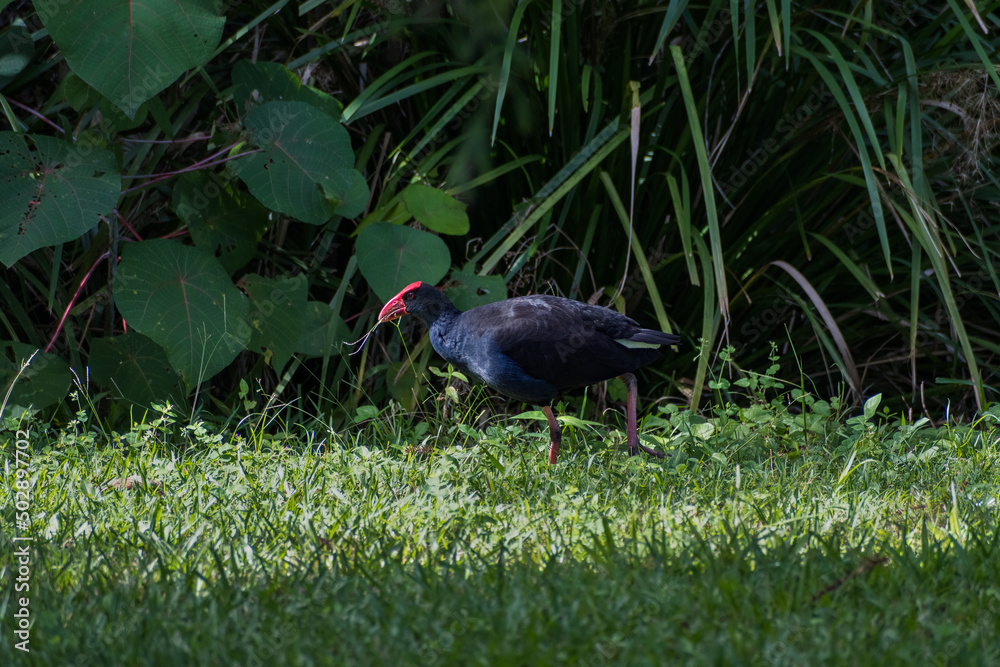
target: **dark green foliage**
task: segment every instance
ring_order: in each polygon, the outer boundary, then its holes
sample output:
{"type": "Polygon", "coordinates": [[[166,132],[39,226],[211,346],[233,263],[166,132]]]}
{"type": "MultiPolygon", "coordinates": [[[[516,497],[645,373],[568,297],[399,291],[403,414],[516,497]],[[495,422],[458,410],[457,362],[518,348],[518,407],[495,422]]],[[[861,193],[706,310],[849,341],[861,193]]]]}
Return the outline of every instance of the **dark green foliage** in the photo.
{"type": "Polygon", "coordinates": [[[192,388],[210,378],[227,366],[248,343],[250,336],[248,298],[232,285],[230,278],[216,259],[205,251],[170,240],[160,239],[124,246],[116,278],[115,306],[128,325],[163,347],[172,366],[181,376],[188,388],[192,388]]]}
{"type": "MultiPolygon", "coordinates": [[[[725,367],[717,351],[732,344],[731,365],[762,367],[774,340],[795,353],[807,384],[830,397],[846,385],[851,403],[884,391],[893,407],[939,416],[942,406],[968,415],[996,398],[1000,328],[997,146],[998,76],[990,55],[1000,50],[995,2],[974,10],[958,1],[868,3],[583,1],[378,3],[190,2],[181,16],[172,1],[152,0],[128,15],[116,3],[14,2],[3,8],[0,84],[7,127],[0,152],[0,188],[11,205],[0,216],[0,337],[55,353],[114,397],[122,396],[121,359],[107,347],[133,318],[184,381],[186,410],[236,408],[244,377],[264,395],[293,386],[319,412],[347,423],[359,401],[418,395],[430,353],[419,343],[407,361],[390,328],[358,358],[342,345],[366,333],[381,302],[411,280],[444,281],[465,305],[534,292],[553,292],[612,305],[644,322],[685,336],[685,345],[648,372],[662,381],[642,383],[650,395],[687,396],[696,408],[705,397],[743,390],[707,386],[725,367]],[[171,290],[135,290],[128,280],[166,270],[154,261],[130,267],[128,257],[185,251],[197,248],[200,297],[174,272],[171,290]],[[268,314],[253,305],[261,290],[295,280],[294,295],[268,314]]],[[[129,401],[178,400],[176,387],[158,372],[129,401]]]]}
{"type": "Polygon", "coordinates": [[[98,217],[109,213],[113,207],[121,187],[114,154],[105,149],[83,145],[77,148],[52,137],[0,132],[0,198],[4,203],[0,224],[0,262],[9,267],[38,248],[76,239],[90,228],[98,217]]]}
{"type": "Polygon", "coordinates": [[[93,379],[99,386],[108,388],[111,396],[142,408],[165,398],[175,404],[182,403],[184,394],[180,389],[180,377],[172,368],[163,348],[142,334],[132,331],[123,335],[107,338],[98,338],[93,341],[91,351],[93,379]]]}
{"type": "Polygon", "coordinates": [[[0,403],[10,409],[10,414],[19,415],[25,410],[33,406],[37,409],[48,407],[60,401],[66,396],[71,384],[70,369],[64,360],[53,354],[46,353],[28,344],[6,341],[0,343],[0,386],[6,388],[0,398],[0,403]],[[30,365],[25,367],[30,360],[30,365]]]}

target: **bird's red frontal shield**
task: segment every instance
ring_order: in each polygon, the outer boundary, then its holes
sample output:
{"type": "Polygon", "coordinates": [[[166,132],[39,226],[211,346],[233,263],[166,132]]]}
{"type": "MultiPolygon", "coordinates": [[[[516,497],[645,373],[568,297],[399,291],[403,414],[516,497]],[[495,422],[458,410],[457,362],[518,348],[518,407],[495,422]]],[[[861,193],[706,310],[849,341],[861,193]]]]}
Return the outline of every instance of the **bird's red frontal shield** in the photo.
{"type": "Polygon", "coordinates": [[[408,285],[386,304],[380,311],[378,321],[379,324],[395,320],[407,313],[403,297],[410,291],[419,287],[422,285],[421,280],[408,285]]]}

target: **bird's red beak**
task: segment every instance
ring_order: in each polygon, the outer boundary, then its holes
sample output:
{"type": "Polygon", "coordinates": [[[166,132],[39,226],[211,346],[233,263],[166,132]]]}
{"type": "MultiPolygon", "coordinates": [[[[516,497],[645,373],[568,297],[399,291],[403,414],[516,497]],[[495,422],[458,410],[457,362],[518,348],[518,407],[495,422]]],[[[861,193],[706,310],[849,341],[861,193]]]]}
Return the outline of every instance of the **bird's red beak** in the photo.
{"type": "Polygon", "coordinates": [[[378,324],[392,321],[400,318],[407,313],[403,298],[406,293],[420,286],[422,283],[418,281],[407,286],[384,306],[379,313],[378,324]]]}
{"type": "Polygon", "coordinates": [[[407,313],[401,297],[397,296],[383,307],[379,314],[378,324],[380,324],[398,319],[407,313]]]}

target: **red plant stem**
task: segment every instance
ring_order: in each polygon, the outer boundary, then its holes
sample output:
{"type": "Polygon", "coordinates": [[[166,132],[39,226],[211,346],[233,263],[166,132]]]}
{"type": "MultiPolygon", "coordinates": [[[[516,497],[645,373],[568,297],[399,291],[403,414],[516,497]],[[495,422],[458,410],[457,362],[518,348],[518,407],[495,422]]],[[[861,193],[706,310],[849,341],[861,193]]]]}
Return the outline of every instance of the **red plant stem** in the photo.
{"type": "Polygon", "coordinates": [[[93,264],[84,277],[66,308],[58,325],[50,340],[44,350],[47,354],[51,349],[63,326],[71,310],[85,285],[93,273],[99,263],[103,260],[109,257],[109,252],[105,252],[93,264]]]}
{"type": "Polygon", "coordinates": [[[186,225],[179,228],[160,237],[162,239],[169,239],[181,237],[187,235],[189,231],[186,225]]]}
{"type": "Polygon", "coordinates": [[[125,195],[181,174],[209,167],[216,166],[241,157],[259,152],[259,148],[213,162],[201,163],[197,163],[186,168],[178,171],[161,174],[133,177],[131,178],[150,178],[151,180],[142,184],[122,191],[120,195],[125,195]]]}
{"type": "Polygon", "coordinates": [[[114,209],[114,214],[118,219],[133,235],[139,242],[143,240],[139,234],[131,225],[120,213],[117,209],[114,209]]]}
{"type": "Polygon", "coordinates": [[[136,175],[129,177],[132,179],[150,179],[159,178],[163,176],[180,174],[189,171],[194,170],[215,159],[233,148],[237,144],[232,144],[202,159],[183,169],[170,172],[165,172],[156,174],[140,175],[136,175]]]}
{"type": "Polygon", "coordinates": [[[349,316],[343,320],[347,323],[364,315],[368,312],[374,310],[374,307],[370,308],[365,308],[360,312],[354,315],[349,316]]]}
{"type": "Polygon", "coordinates": [[[131,143],[154,144],[162,144],[166,145],[184,143],[188,143],[210,139],[212,135],[204,134],[198,134],[183,139],[161,140],[154,140],[130,138],[123,138],[122,141],[131,143]]]}
{"type": "Polygon", "coordinates": [[[11,104],[31,114],[61,133],[65,133],[65,130],[38,112],[31,108],[8,97],[7,101],[11,104]]]}

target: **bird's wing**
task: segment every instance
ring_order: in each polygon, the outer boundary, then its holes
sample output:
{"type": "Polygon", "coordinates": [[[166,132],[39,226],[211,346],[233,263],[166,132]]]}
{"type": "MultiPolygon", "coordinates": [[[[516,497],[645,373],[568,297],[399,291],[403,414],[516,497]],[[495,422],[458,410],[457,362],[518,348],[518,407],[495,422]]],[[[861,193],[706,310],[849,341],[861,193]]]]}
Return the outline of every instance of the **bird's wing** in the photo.
{"type": "Polygon", "coordinates": [[[481,311],[472,324],[492,339],[498,349],[529,375],[549,382],[561,390],[593,384],[633,370],[654,360],[658,355],[657,346],[674,342],[672,338],[660,339],[649,335],[657,333],[640,328],[636,322],[607,308],[546,296],[533,296],[511,299],[480,307],[469,312],[481,311]],[[636,348],[624,342],[633,340],[640,344],[636,348]]]}

